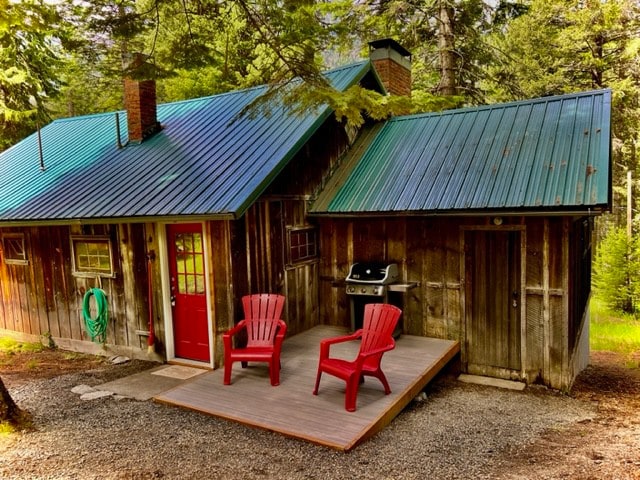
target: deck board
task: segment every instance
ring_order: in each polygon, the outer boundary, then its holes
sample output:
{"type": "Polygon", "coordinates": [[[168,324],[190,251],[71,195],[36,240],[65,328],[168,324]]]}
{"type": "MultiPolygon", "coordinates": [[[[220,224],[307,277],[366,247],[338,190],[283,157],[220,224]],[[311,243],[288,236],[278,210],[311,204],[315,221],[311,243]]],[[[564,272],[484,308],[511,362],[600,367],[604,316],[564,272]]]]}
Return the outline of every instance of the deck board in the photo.
{"type": "MultiPolygon", "coordinates": [[[[266,364],[251,364],[243,370],[238,363],[234,364],[230,386],[224,386],[222,369],[203,374],[187,381],[180,386],[154,397],[155,401],[179,406],[341,450],[350,450],[388,425],[401,411],[459,351],[459,342],[431,338],[402,335],[397,341],[396,349],[384,354],[382,365],[393,393],[384,396],[384,389],[376,378],[368,378],[359,388],[356,412],[349,413],[344,408],[345,382],[323,373],[318,396],[311,394],[314,386],[321,339],[344,334],[346,330],[336,327],[320,326],[284,340],[282,356],[281,384],[275,388],[270,385],[266,364]]],[[[347,358],[353,358],[357,351],[357,342],[332,346],[332,356],[343,355],[347,358]]]]}

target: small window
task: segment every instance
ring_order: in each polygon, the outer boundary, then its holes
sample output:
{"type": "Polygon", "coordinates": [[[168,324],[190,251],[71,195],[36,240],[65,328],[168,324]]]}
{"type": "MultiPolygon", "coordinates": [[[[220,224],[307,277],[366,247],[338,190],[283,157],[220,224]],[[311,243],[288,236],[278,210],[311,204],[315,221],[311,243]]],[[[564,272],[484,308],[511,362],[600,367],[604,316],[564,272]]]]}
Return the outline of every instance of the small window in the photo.
{"type": "Polygon", "coordinates": [[[28,264],[24,234],[20,233],[7,233],[2,236],[2,242],[5,262],[8,264],[23,265],[28,264]]]}
{"type": "Polygon", "coordinates": [[[291,265],[301,263],[316,259],[318,255],[317,234],[317,229],[314,227],[308,226],[310,227],[303,227],[289,228],[287,232],[288,236],[288,251],[289,257],[287,262],[291,265]]]}
{"type": "Polygon", "coordinates": [[[89,275],[113,276],[113,267],[111,249],[111,242],[109,237],[95,236],[72,236],[71,241],[72,245],[74,274],[89,275]]]}

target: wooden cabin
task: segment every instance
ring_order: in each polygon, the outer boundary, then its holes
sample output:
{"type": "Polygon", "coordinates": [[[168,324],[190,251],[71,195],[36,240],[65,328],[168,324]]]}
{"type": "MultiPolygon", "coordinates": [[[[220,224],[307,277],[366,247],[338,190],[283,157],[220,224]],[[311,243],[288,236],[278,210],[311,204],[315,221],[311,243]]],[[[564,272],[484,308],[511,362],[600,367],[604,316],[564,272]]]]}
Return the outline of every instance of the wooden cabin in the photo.
{"type": "MultiPolygon", "coordinates": [[[[401,117],[356,131],[337,121],[328,108],[311,111],[301,118],[284,109],[273,109],[271,116],[243,117],[237,114],[263,91],[264,87],[156,106],[153,82],[127,81],[127,111],[57,120],[0,155],[0,334],[52,342],[64,349],[215,367],[222,363],[221,334],[241,318],[240,297],[246,293],[273,292],[287,296],[284,316],[291,336],[320,324],[350,326],[350,307],[344,281],[352,262],[396,262],[406,290],[388,296],[403,307],[403,333],[461,340],[464,371],[568,388],[588,357],[588,307],[593,217],[610,207],[609,127],[610,93],[606,91],[435,114],[401,117]],[[105,291],[109,308],[105,343],[91,342],[84,324],[85,299],[93,287],[105,291]],[[485,121],[485,129],[472,128],[471,112],[487,113],[512,119],[509,136],[503,134],[504,123],[485,121]],[[529,110],[530,124],[509,113],[511,108],[529,110]],[[556,155],[541,149],[543,143],[563,142],[556,155]],[[540,109],[559,112],[555,117],[533,114],[540,109]],[[438,124],[441,118],[455,118],[454,123],[438,124]],[[481,186],[494,189],[483,198],[481,186]]],[[[410,54],[393,41],[372,43],[371,59],[326,72],[327,78],[342,91],[356,84],[383,92],[405,94],[410,77],[410,54]]]]}
{"type": "MultiPolygon", "coordinates": [[[[221,334],[241,318],[240,298],[247,293],[274,292],[286,295],[285,315],[290,336],[319,324],[318,273],[320,249],[318,228],[307,217],[308,200],[332,170],[357,133],[339,122],[328,108],[311,110],[301,117],[284,108],[275,108],[268,116],[240,116],[244,108],[266,91],[264,87],[156,106],[154,82],[126,80],[124,85],[127,111],[57,120],[0,155],[0,334],[52,343],[67,349],[216,367],[222,365],[221,334]],[[92,319],[98,315],[91,297],[94,288],[104,291],[108,300],[108,323],[105,342],[92,342],[85,327],[85,313],[92,319]]],[[[355,85],[385,91],[369,59],[326,72],[327,79],[341,91],[355,85]]]]}
{"type": "Polygon", "coordinates": [[[341,167],[311,206],[310,213],[320,223],[322,252],[320,294],[322,301],[322,324],[343,316],[349,301],[340,282],[353,262],[396,263],[399,267],[399,282],[412,287],[401,294],[390,292],[404,311],[404,333],[461,341],[461,367],[463,372],[540,384],[567,390],[589,360],[589,303],[591,276],[593,219],[610,206],[610,91],[604,90],[438,113],[394,118],[370,135],[361,135],[363,154],[347,155],[341,167]]]}

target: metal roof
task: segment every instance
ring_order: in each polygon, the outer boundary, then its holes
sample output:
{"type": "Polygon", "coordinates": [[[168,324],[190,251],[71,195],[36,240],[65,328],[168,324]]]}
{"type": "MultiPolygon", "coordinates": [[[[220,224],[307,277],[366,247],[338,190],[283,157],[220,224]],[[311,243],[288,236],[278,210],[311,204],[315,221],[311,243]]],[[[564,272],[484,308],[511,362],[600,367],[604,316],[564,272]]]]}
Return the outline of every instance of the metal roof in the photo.
{"type": "Polygon", "coordinates": [[[602,90],[495,105],[400,117],[389,120],[353,167],[346,180],[324,190],[312,206],[311,213],[346,214],[370,214],[396,212],[427,214],[491,211],[589,210],[607,208],[610,202],[610,141],[611,91],[602,90]]]}
{"type": "MultiPolygon", "coordinates": [[[[117,148],[115,113],[102,114],[56,120],[40,130],[45,171],[40,170],[38,135],[34,134],[0,154],[0,222],[20,223],[35,221],[49,222],[100,219],[191,216],[212,217],[239,217],[248,208],[331,113],[329,107],[296,115],[280,105],[272,108],[270,115],[236,116],[253,100],[266,91],[266,86],[197,99],[158,105],[157,116],[164,129],[143,143],[117,148]]],[[[361,80],[371,68],[368,60],[326,72],[326,76],[338,90],[343,90],[361,80]]],[[[119,112],[122,136],[127,139],[126,112],[119,112]]]]}

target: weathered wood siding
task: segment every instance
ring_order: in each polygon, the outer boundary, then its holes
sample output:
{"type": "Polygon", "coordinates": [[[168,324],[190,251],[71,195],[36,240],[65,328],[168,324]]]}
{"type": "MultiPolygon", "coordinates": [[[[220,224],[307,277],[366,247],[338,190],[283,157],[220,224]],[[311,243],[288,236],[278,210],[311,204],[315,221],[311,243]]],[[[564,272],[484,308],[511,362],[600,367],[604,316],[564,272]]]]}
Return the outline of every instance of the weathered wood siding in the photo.
{"type": "Polygon", "coordinates": [[[273,198],[267,197],[255,203],[245,215],[247,269],[244,274],[248,280],[247,293],[279,293],[286,296],[286,303],[283,315],[288,327],[288,334],[292,335],[306,330],[318,324],[318,259],[291,265],[287,260],[287,229],[291,227],[310,226],[306,219],[306,197],[273,198]]]}
{"type": "MultiPolygon", "coordinates": [[[[569,363],[576,340],[569,335],[569,296],[578,294],[587,299],[589,292],[577,291],[590,288],[587,281],[579,281],[580,288],[569,289],[570,279],[577,274],[570,261],[570,234],[581,224],[570,217],[505,217],[503,226],[495,227],[490,217],[463,218],[459,217],[386,217],[382,218],[320,218],[322,259],[320,265],[320,324],[349,326],[349,300],[345,292],[344,280],[352,263],[358,261],[396,262],[399,266],[401,282],[416,282],[420,285],[401,296],[405,333],[460,341],[463,348],[470,333],[465,331],[465,313],[464,272],[464,232],[475,228],[499,231],[518,230],[523,237],[521,288],[524,298],[519,299],[522,312],[521,378],[528,382],[541,382],[555,388],[568,389],[576,373],[569,363]]],[[[580,317],[571,319],[578,327],[571,330],[578,332],[585,317],[586,303],[574,313],[580,317]]]]}
{"type": "Polygon", "coordinates": [[[288,334],[293,335],[319,324],[319,285],[321,256],[307,261],[293,264],[288,261],[287,231],[292,228],[317,227],[317,222],[306,214],[310,198],[325,181],[337,165],[356,133],[348,131],[331,116],[309,140],[273,182],[263,196],[249,208],[242,219],[237,222],[236,231],[244,233],[245,239],[236,238],[232,245],[234,256],[244,254],[246,260],[234,262],[233,272],[236,289],[236,321],[241,313],[238,302],[241,296],[248,293],[280,293],[287,297],[284,315],[288,325],[288,334]],[[242,284],[241,276],[246,278],[246,284],[242,284]]]}
{"type": "MultiPolygon", "coordinates": [[[[0,257],[0,329],[18,333],[31,337],[51,337],[54,342],[64,348],[87,351],[122,353],[137,357],[147,358],[146,337],[138,332],[148,330],[148,294],[146,244],[147,229],[153,227],[140,224],[122,225],[44,226],[20,228],[1,228],[0,232],[24,233],[28,263],[24,265],[8,264],[0,257]],[[114,278],[76,276],[72,270],[70,235],[83,235],[92,234],[110,236],[115,273],[114,278]],[[85,330],[82,312],[83,299],[87,289],[101,287],[108,296],[109,320],[105,350],[99,345],[92,344],[85,330]]],[[[162,322],[156,317],[156,334],[162,337],[162,322]]],[[[161,311],[157,303],[155,312],[161,311]]],[[[157,276],[154,283],[160,286],[157,276]]],[[[155,238],[151,231],[150,239],[155,238]]]]}

